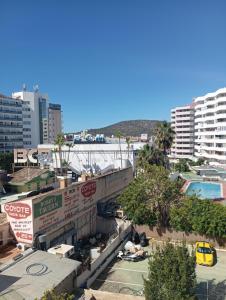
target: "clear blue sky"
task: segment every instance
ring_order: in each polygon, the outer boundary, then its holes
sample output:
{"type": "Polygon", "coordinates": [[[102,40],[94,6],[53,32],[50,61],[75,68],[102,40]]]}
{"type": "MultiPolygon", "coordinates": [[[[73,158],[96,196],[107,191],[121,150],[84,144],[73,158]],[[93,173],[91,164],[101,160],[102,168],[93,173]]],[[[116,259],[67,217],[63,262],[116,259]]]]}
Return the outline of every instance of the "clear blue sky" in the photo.
{"type": "Polygon", "coordinates": [[[189,103],[192,98],[217,89],[226,85],[226,0],[220,0],[169,0],[60,0],[27,0],[0,0],[0,92],[7,94],[21,89],[23,82],[31,89],[35,83],[39,84],[41,92],[48,92],[51,101],[61,103],[64,111],[64,131],[99,127],[122,120],[135,119],[169,119],[169,111],[172,106],[189,103]]]}

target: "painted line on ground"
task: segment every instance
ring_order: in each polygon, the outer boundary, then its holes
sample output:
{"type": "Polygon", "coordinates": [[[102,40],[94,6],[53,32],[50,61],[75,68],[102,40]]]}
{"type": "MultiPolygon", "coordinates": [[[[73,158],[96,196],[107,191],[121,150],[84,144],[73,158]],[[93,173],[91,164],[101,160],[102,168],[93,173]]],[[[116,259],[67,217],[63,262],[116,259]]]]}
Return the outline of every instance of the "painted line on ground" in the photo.
{"type": "Polygon", "coordinates": [[[115,267],[114,268],[108,267],[108,269],[114,270],[118,270],[129,271],[141,273],[148,273],[148,271],[137,270],[135,269],[119,268],[115,267]]]}
{"type": "Polygon", "coordinates": [[[108,280],[96,279],[96,281],[98,281],[110,283],[114,283],[126,285],[141,286],[143,287],[143,284],[127,283],[129,282],[123,282],[108,280]]]}

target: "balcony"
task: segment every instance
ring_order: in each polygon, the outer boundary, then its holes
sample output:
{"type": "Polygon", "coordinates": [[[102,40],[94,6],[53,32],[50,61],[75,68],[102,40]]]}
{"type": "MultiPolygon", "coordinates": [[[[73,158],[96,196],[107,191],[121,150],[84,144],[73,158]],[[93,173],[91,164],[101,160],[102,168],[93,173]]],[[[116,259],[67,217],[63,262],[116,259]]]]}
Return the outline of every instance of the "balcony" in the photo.
{"type": "Polygon", "coordinates": [[[1,100],[0,101],[0,105],[6,106],[17,107],[22,107],[22,103],[18,102],[18,103],[12,101],[11,103],[11,101],[1,100]]]}
{"type": "Polygon", "coordinates": [[[0,121],[4,120],[15,121],[22,121],[22,117],[17,117],[3,116],[0,115],[0,121]]]}
{"type": "Polygon", "coordinates": [[[13,110],[5,109],[0,108],[0,113],[8,113],[12,114],[10,113],[15,114],[22,114],[22,111],[17,111],[13,110]]]}

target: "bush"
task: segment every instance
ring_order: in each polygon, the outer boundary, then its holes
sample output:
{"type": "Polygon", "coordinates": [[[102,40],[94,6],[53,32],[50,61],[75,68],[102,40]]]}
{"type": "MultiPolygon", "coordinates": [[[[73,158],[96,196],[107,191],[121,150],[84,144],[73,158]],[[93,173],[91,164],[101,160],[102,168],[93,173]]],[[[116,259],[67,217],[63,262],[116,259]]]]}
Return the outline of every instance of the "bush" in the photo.
{"type": "Polygon", "coordinates": [[[172,208],[170,212],[170,225],[178,231],[193,232],[199,233],[199,234],[217,238],[226,238],[226,207],[219,204],[214,203],[209,200],[201,200],[194,196],[192,197],[186,198],[178,205],[172,208]]]}
{"type": "Polygon", "coordinates": [[[187,163],[187,160],[185,159],[179,159],[179,162],[175,164],[175,170],[179,172],[187,172],[189,171],[189,167],[187,163]]]}
{"type": "Polygon", "coordinates": [[[162,249],[158,248],[156,252],[151,256],[149,263],[149,271],[148,278],[144,281],[145,299],[148,300],[175,300],[196,299],[195,294],[196,279],[195,268],[195,258],[193,252],[191,256],[189,255],[188,250],[185,244],[174,246],[168,243],[162,249]]]}

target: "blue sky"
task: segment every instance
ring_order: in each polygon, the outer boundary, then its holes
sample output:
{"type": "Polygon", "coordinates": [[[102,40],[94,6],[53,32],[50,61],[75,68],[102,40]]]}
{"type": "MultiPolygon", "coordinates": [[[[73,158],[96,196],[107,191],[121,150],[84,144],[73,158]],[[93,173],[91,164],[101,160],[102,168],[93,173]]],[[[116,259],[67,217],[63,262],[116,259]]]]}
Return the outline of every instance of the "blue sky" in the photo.
{"type": "Polygon", "coordinates": [[[0,0],[0,92],[7,94],[20,90],[24,82],[30,90],[37,83],[41,92],[47,92],[52,102],[61,103],[64,111],[64,130],[68,131],[100,127],[123,120],[134,119],[169,119],[169,111],[171,107],[188,103],[195,97],[217,89],[226,86],[226,0],[187,0],[89,0],[42,0],[36,1],[0,0]]]}

